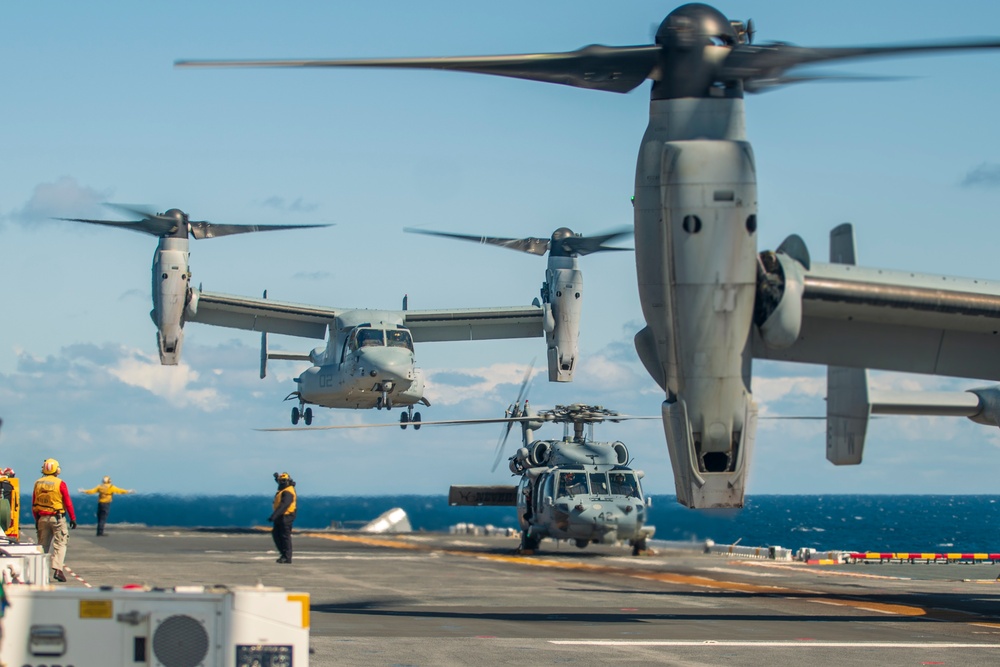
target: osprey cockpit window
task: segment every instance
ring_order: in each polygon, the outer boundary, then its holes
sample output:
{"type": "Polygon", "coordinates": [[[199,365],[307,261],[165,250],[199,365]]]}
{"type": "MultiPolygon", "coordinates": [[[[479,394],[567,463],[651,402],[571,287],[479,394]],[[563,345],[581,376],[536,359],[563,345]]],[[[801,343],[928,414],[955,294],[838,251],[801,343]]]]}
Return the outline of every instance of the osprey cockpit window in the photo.
{"type": "Polygon", "coordinates": [[[360,348],[375,346],[385,346],[383,330],[361,327],[357,327],[350,334],[347,344],[348,350],[352,352],[356,351],[360,348]]]}
{"type": "Polygon", "coordinates": [[[409,331],[404,329],[396,329],[394,330],[387,330],[386,333],[387,343],[389,347],[402,347],[407,349],[413,351],[412,337],[409,331]]]}
{"type": "Polygon", "coordinates": [[[357,345],[362,348],[376,346],[385,346],[384,335],[384,331],[380,329],[357,329],[357,345]]]}

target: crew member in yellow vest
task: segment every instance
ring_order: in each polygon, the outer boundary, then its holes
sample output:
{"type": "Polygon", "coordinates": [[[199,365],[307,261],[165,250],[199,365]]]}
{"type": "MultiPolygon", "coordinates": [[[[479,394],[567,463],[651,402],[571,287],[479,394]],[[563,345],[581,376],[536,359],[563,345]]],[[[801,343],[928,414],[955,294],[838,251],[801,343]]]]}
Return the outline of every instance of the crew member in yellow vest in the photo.
{"type": "Polygon", "coordinates": [[[101,484],[89,490],[79,489],[80,492],[90,495],[98,494],[97,519],[97,536],[105,536],[105,526],[110,509],[110,505],[115,494],[131,494],[135,491],[122,489],[112,484],[110,476],[104,476],[101,484]]]}
{"type": "Polygon", "coordinates": [[[297,497],[295,489],[295,483],[286,471],[280,474],[276,472],[273,477],[279,486],[273,502],[273,511],[268,520],[273,523],[272,536],[275,545],[280,555],[276,563],[292,563],[292,526],[296,515],[297,503],[297,497]]]}
{"type": "Polygon", "coordinates": [[[77,525],[73,506],[67,486],[59,477],[61,470],[57,460],[50,458],[43,462],[41,471],[43,476],[35,482],[32,499],[32,511],[36,525],[37,541],[46,553],[51,553],[52,579],[62,582],[67,581],[63,571],[69,535],[65,518],[69,517],[69,528],[75,529],[77,525]]]}

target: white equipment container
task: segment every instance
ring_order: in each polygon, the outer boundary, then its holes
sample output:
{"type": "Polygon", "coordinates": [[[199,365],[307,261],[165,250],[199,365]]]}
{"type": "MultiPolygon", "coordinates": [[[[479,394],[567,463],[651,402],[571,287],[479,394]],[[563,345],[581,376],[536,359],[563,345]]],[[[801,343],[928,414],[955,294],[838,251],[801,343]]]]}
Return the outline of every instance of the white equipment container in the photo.
{"type": "Polygon", "coordinates": [[[181,587],[170,589],[121,588],[95,589],[60,588],[26,585],[7,585],[6,590],[10,605],[3,620],[3,640],[0,662],[21,667],[61,666],[66,667],[135,667],[307,667],[309,657],[309,595],[270,587],[223,588],[181,587]]]}

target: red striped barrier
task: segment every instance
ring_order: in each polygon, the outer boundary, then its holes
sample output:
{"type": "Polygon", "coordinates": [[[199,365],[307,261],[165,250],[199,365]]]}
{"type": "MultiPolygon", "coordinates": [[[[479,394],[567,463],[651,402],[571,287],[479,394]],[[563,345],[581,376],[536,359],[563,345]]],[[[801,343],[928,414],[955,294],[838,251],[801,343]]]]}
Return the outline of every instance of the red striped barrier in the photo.
{"type": "Polygon", "coordinates": [[[900,562],[904,561],[911,562],[919,561],[928,562],[1000,562],[1000,553],[966,553],[954,552],[942,553],[920,552],[850,552],[849,559],[853,562],[900,562]]]}

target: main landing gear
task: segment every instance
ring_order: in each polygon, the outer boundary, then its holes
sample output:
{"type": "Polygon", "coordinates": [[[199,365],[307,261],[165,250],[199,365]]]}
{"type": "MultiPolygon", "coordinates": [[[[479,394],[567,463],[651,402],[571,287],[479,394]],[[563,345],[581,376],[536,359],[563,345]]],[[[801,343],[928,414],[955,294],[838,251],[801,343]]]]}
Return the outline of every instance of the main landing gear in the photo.
{"type": "Polygon", "coordinates": [[[301,418],[307,426],[312,425],[313,414],[312,409],[308,407],[301,411],[299,407],[293,407],[291,411],[291,422],[293,425],[297,425],[301,418]]]}
{"type": "Polygon", "coordinates": [[[421,425],[421,414],[418,412],[413,412],[413,406],[407,406],[407,412],[403,412],[400,416],[400,428],[404,431],[407,427],[407,425],[412,425],[414,430],[419,430],[421,425]]]}

